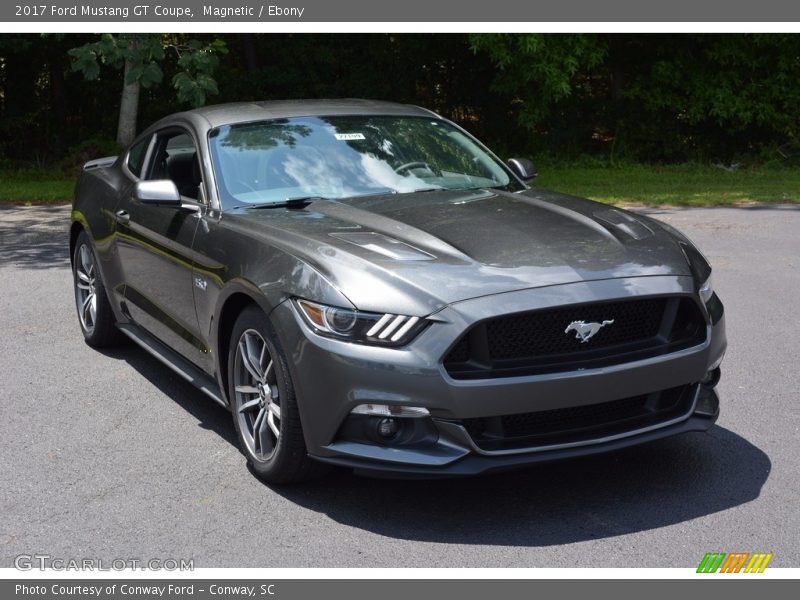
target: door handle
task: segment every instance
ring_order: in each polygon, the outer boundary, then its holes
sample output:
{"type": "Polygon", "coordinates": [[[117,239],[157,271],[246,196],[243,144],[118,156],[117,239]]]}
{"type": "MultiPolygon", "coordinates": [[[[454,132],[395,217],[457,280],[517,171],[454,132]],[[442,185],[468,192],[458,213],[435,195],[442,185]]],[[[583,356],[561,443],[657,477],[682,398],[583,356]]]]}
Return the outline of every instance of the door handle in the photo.
{"type": "Polygon", "coordinates": [[[130,219],[130,214],[125,210],[120,210],[116,212],[116,218],[119,223],[125,224],[129,223],[130,219]]]}

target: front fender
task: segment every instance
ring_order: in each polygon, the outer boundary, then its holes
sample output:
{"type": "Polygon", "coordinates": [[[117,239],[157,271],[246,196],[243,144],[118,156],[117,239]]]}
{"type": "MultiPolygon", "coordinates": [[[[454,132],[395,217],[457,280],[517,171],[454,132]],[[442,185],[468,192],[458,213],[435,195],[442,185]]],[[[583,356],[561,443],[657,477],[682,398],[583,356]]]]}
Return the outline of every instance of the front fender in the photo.
{"type": "Polygon", "coordinates": [[[236,318],[246,304],[257,304],[268,316],[281,303],[292,297],[305,297],[337,306],[352,307],[352,303],[328,280],[312,266],[288,252],[267,243],[263,240],[229,230],[207,215],[198,231],[194,246],[193,289],[200,332],[211,353],[203,367],[210,372],[215,372],[223,390],[225,390],[225,373],[227,366],[228,338],[236,318]]]}

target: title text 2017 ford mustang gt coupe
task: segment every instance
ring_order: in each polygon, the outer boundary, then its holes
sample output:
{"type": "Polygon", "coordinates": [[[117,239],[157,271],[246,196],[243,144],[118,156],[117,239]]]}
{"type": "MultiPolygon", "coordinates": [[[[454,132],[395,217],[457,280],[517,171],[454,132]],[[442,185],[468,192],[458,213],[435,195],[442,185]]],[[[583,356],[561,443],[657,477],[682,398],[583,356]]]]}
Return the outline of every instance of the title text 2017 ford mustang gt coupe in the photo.
{"type": "Polygon", "coordinates": [[[306,479],[322,462],[351,468],[360,473],[415,477],[471,474],[615,449],[682,432],[709,429],[719,413],[715,389],[726,344],[722,304],[712,289],[710,265],[686,237],[661,222],[590,201],[529,188],[534,166],[524,158],[502,162],[463,129],[425,109],[383,102],[334,100],[249,103],[214,106],[168,116],[142,133],[122,156],[87,162],[75,189],[70,242],[77,313],[87,343],[104,347],[125,334],[231,411],[243,452],[259,477],[275,483],[306,479]]]}

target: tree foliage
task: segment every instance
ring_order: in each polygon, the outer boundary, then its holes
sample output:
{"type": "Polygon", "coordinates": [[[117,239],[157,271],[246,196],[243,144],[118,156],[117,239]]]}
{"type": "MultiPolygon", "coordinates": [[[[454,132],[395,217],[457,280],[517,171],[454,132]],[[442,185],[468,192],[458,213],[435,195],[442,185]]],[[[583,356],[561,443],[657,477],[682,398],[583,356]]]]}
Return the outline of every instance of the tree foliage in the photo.
{"type": "Polygon", "coordinates": [[[797,154],[800,123],[800,36],[793,34],[720,35],[716,34],[636,35],[530,35],[483,34],[470,36],[473,49],[487,53],[498,70],[492,84],[517,107],[517,122],[545,144],[585,152],[602,148],[641,160],[731,159],[736,156],[781,156],[773,151],[783,148],[797,154]]]}
{"type": "Polygon", "coordinates": [[[673,122],[685,134],[675,142],[686,141],[707,153],[726,139],[736,144],[739,153],[746,154],[757,150],[760,145],[783,145],[796,143],[800,121],[800,79],[800,35],[753,34],[724,36],[712,35],[670,36],[673,43],[654,52],[631,74],[623,92],[627,105],[639,109],[632,115],[653,115],[673,122]],[[705,131],[705,139],[697,139],[705,131]]]}
{"type": "Polygon", "coordinates": [[[101,73],[101,65],[107,65],[116,70],[122,69],[126,62],[130,63],[125,84],[139,82],[143,88],[150,88],[161,83],[164,77],[162,64],[170,53],[175,55],[177,70],[172,79],[172,84],[177,93],[178,101],[195,107],[205,105],[208,96],[218,94],[217,84],[213,76],[219,62],[218,55],[227,53],[227,45],[223,40],[217,39],[204,43],[194,39],[183,42],[161,34],[102,34],[99,40],[87,43],[69,50],[68,54],[72,57],[72,69],[83,74],[89,80],[97,80],[101,73]]]}
{"type": "Polygon", "coordinates": [[[177,71],[172,78],[172,84],[176,91],[178,100],[196,107],[204,105],[208,95],[218,94],[218,88],[212,74],[218,65],[217,54],[227,53],[227,47],[224,41],[217,39],[206,45],[194,39],[181,43],[166,35],[152,34],[102,34],[100,39],[69,50],[69,54],[72,58],[72,69],[82,73],[87,80],[97,80],[101,73],[101,65],[107,65],[116,70],[123,69],[123,85],[119,105],[119,119],[116,139],[120,145],[125,146],[135,139],[140,91],[157,85],[163,81],[162,63],[172,52],[176,57],[177,71]]]}
{"type": "Polygon", "coordinates": [[[578,73],[590,71],[601,64],[607,53],[607,48],[595,34],[586,34],[566,36],[550,34],[476,34],[470,36],[471,47],[476,52],[486,52],[498,70],[491,84],[493,88],[519,106],[519,122],[526,127],[534,127],[546,119],[557,105],[573,93],[578,73]]]}
{"type": "Polygon", "coordinates": [[[800,162],[800,35],[794,34],[279,34],[172,35],[144,34],[39,36],[23,34],[0,35],[0,161],[58,160],[70,147],[94,138],[113,139],[122,85],[137,82],[141,87],[138,122],[144,124],[179,109],[214,102],[300,98],[341,97],[379,98],[427,106],[462,125],[503,154],[567,158],[591,155],[602,161],[623,159],[655,162],[767,160],[800,162]],[[127,81],[121,80],[127,62],[127,81]]]}

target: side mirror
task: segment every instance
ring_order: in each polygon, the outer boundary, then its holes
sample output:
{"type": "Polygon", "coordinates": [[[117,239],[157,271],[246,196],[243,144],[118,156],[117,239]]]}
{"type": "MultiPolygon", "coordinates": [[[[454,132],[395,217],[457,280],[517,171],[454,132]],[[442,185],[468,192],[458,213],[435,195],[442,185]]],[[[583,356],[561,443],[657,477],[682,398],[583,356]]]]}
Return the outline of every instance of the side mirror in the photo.
{"type": "Polygon", "coordinates": [[[140,181],[136,183],[134,192],[136,199],[145,204],[173,207],[181,207],[181,197],[176,185],[171,179],[160,180],[140,181]]]}
{"type": "Polygon", "coordinates": [[[531,181],[537,177],[538,173],[532,161],[524,158],[510,158],[507,162],[508,165],[515,174],[521,179],[526,182],[531,181]]]}

